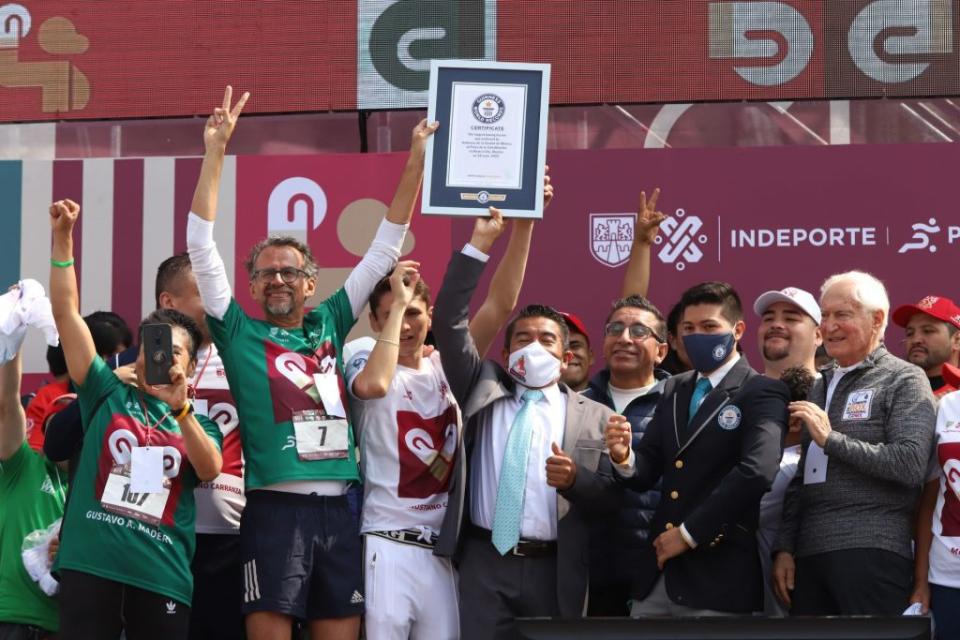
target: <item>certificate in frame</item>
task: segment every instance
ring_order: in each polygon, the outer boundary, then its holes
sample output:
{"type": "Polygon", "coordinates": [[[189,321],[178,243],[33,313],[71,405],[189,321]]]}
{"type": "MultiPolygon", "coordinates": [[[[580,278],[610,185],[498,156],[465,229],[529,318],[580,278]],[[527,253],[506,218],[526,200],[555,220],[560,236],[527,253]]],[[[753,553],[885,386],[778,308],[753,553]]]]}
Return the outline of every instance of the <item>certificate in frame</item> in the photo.
{"type": "Polygon", "coordinates": [[[507,217],[543,218],[543,185],[549,100],[550,64],[542,64],[452,60],[432,60],[431,64],[428,121],[439,121],[441,126],[427,141],[422,207],[422,213],[477,217],[490,206],[495,206],[507,217]]]}

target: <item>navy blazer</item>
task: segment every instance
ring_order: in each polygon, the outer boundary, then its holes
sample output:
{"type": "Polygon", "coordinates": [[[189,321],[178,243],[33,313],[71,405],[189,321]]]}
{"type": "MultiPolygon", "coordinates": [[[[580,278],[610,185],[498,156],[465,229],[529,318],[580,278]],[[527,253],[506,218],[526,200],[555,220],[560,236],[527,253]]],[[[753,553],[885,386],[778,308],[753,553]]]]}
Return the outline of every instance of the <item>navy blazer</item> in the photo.
{"type": "Polygon", "coordinates": [[[650,488],[662,477],[661,500],[651,523],[650,538],[644,548],[632,594],[638,599],[648,596],[660,574],[652,543],[660,533],[683,524],[698,546],[665,563],[666,591],[673,602],[689,607],[747,614],[762,609],[762,579],[756,540],[760,499],[772,484],[778,470],[787,426],[789,394],[784,383],[757,374],[742,357],[704,400],[691,421],[687,418],[697,374],[692,371],[667,379],[662,397],[637,451],[634,476],[622,480],[637,491],[650,488]]]}

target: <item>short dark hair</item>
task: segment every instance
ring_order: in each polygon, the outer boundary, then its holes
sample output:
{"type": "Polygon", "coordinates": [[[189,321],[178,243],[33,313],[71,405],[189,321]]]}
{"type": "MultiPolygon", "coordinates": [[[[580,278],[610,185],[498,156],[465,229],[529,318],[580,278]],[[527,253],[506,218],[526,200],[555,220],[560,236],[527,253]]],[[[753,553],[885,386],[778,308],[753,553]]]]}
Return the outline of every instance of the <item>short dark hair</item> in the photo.
{"type": "Polygon", "coordinates": [[[155,304],[158,309],[160,306],[160,297],[163,292],[171,292],[176,282],[183,274],[191,271],[192,267],[189,256],[185,253],[181,253],[170,257],[164,260],[159,266],[156,274],[155,285],[155,304]]]}
{"type": "Polygon", "coordinates": [[[569,347],[569,328],[563,316],[555,309],[547,305],[535,304],[524,306],[509,323],[506,328],[505,337],[505,348],[509,349],[516,323],[520,319],[536,317],[540,317],[552,320],[558,324],[560,331],[563,348],[566,351],[569,347]]]}
{"type": "Polygon", "coordinates": [[[251,280],[254,278],[256,261],[263,250],[269,247],[286,247],[294,249],[300,253],[303,259],[302,269],[308,277],[315,278],[318,273],[318,267],[310,248],[307,244],[291,236],[284,236],[272,235],[260,241],[251,249],[245,262],[245,267],[251,280]]]}
{"type": "Polygon", "coordinates": [[[665,321],[663,315],[655,305],[645,297],[638,295],[632,295],[615,300],[612,304],[611,309],[606,319],[606,323],[609,323],[614,313],[618,310],[624,308],[637,308],[651,313],[657,319],[657,325],[651,328],[656,332],[657,336],[661,342],[666,342],[665,327],[665,321]]]}
{"type": "Polygon", "coordinates": [[[668,333],[676,337],[678,333],[678,328],[682,313],[682,308],[680,302],[676,302],[673,306],[667,316],[666,324],[668,333]]]}
{"type": "Polygon", "coordinates": [[[46,353],[46,359],[50,373],[56,377],[60,377],[68,373],[68,371],[63,350],[62,345],[58,344],[57,346],[48,346],[46,353]]]}
{"type": "Polygon", "coordinates": [[[144,325],[149,324],[168,324],[174,327],[179,327],[186,331],[191,339],[191,343],[189,351],[191,362],[196,362],[198,350],[203,340],[203,335],[198,325],[192,318],[177,310],[164,308],[156,310],[143,319],[139,327],[138,332],[141,344],[143,337],[142,333],[144,325]]]}
{"type": "Polygon", "coordinates": [[[119,350],[129,348],[133,342],[132,332],[125,320],[117,314],[109,311],[95,311],[84,318],[93,339],[97,353],[102,357],[112,355],[119,350]]]}
{"type": "MultiPolygon", "coordinates": [[[[368,302],[371,312],[376,316],[379,304],[383,296],[391,291],[389,276],[381,279],[376,285],[368,298],[368,302]]],[[[421,298],[429,308],[431,302],[431,296],[429,288],[421,277],[414,287],[414,298],[421,298]]]]}
{"type": "Polygon", "coordinates": [[[686,290],[682,295],[679,303],[681,319],[687,307],[704,304],[721,305],[721,315],[732,324],[735,324],[743,319],[743,315],[741,299],[732,285],[724,282],[711,281],[698,284],[686,290]]]}

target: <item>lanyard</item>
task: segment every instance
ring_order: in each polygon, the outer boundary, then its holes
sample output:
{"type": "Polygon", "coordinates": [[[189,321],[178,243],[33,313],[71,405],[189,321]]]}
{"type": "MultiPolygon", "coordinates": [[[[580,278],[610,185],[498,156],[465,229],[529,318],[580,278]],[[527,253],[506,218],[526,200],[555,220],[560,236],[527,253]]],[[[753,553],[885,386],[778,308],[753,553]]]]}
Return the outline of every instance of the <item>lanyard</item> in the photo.
{"type": "Polygon", "coordinates": [[[158,427],[167,417],[171,415],[170,411],[165,412],[153,425],[150,425],[150,419],[146,405],[144,401],[142,392],[138,392],[138,398],[144,414],[144,420],[147,427],[146,446],[150,446],[152,433],[153,429],[158,427]]]}
{"type": "Polygon", "coordinates": [[[205,360],[199,371],[195,376],[193,384],[189,385],[188,392],[190,399],[192,400],[196,398],[197,386],[202,382],[202,378],[211,357],[213,348],[212,343],[208,348],[205,360]]]}

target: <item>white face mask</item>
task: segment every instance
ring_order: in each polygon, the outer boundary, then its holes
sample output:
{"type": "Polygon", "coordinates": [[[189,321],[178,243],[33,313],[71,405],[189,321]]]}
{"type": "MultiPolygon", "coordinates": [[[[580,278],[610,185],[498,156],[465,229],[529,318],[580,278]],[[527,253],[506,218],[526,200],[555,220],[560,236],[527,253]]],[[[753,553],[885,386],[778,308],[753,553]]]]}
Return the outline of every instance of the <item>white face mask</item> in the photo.
{"type": "Polygon", "coordinates": [[[517,382],[529,388],[536,389],[548,386],[556,382],[560,376],[560,360],[544,348],[537,340],[518,350],[510,353],[508,361],[509,365],[508,372],[517,382]]]}

